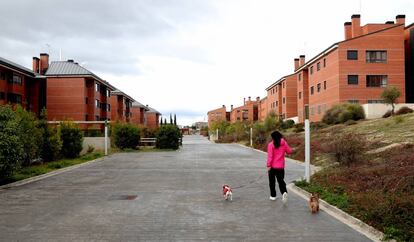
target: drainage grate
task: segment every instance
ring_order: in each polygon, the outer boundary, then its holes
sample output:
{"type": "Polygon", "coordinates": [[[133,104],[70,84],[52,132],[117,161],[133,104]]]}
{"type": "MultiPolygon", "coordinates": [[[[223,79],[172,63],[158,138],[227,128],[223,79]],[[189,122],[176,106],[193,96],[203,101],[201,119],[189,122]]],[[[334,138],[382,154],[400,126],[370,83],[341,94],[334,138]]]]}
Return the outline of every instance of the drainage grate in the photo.
{"type": "Polygon", "coordinates": [[[113,196],[109,197],[109,200],[135,200],[137,197],[137,195],[111,195],[113,196]]]}

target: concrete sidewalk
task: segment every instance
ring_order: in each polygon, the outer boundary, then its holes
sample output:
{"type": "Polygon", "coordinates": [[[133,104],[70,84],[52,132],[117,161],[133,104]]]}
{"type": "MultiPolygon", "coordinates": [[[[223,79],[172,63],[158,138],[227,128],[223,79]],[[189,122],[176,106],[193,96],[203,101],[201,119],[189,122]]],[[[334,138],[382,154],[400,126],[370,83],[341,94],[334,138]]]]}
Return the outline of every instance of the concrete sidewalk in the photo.
{"type": "MultiPolygon", "coordinates": [[[[213,144],[199,136],[185,136],[183,149],[173,152],[121,153],[92,164],[29,184],[9,189],[0,193],[0,241],[140,241],[145,240],[168,241],[184,240],[233,241],[369,241],[370,240],[323,212],[313,215],[309,213],[306,201],[291,192],[288,205],[283,205],[280,199],[274,202],[269,200],[267,176],[265,165],[265,155],[233,144],[213,144]],[[225,182],[240,189],[234,189],[233,202],[224,201],[221,196],[221,187],[225,182]]],[[[303,167],[294,163],[288,163],[286,181],[292,181],[303,174],[303,167]]]]}

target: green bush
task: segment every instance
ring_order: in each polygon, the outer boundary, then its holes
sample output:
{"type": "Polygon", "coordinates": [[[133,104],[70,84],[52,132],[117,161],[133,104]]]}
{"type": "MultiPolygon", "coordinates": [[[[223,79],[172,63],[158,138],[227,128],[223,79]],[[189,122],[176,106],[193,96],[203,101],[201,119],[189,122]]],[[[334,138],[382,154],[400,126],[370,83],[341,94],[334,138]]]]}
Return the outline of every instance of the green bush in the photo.
{"type": "Polygon", "coordinates": [[[335,124],[344,123],[349,120],[354,120],[356,121],[361,119],[365,119],[365,114],[363,108],[358,104],[343,103],[343,104],[334,105],[331,109],[327,110],[323,117],[322,122],[326,123],[327,124],[335,124]]]}
{"type": "Polygon", "coordinates": [[[16,112],[16,119],[18,123],[19,131],[19,135],[24,151],[25,155],[24,156],[23,165],[28,165],[35,159],[40,157],[42,134],[41,130],[36,126],[37,122],[35,117],[32,113],[25,110],[19,105],[16,109],[15,114],[16,112]]]}
{"type": "Polygon", "coordinates": [[[290,120],[283,121],[281,124],[281,129],[289,129],[293,127],[294,127],[295,123],[294,121],[289,119],[290,120]]]}
{"type": "Polygon", "coordinates": [[[45,161],[51,161],[55,160],[60,157],[60,153],[62,146],[62,142],[59,128],[55,127],[49,127],[47,121],[47,112],[44,108],[41,113],[40,118],[37,125],[41,132],[40,148],[40,154],[41,158],[45,161]]]}
{"type": "Polygon", "coordinates": [[[73,158],[78,157],[80,152],[82,151],[83,145],[83,137],[82,132],[78,125],[70,121],[60,122],[60,132],[62,143],[62,147],[61,152],[63,156],[69,158],[73,158]]]}
{"type": "Polygon", "coordinates": [[[20,168],[21,164],[25,158],[24,147],[20,137],[19,123],[16,118],[16,114],[12,110],[11,106],[8,105],[4,106],[0,106],[0,179],[9,178],[13,173],[13,172],[20,168]]]}
{"type": "Polygon", "coordinates": [[[275,113],[274,112],[270,112],[267,116],[264,121],[264,125],[266,132],[272,132],[279,129],[281,125],[281,123],[279,119],[275,113]]]}
{"type": "Polygon", "coordinates": [[[304,131],[304,125],[303,123],[300,123],[296,124],[292,127],[294,127],[294,131],[295,133],[299,133],[304,131]]]}
{"type": "Polygon", "coordinates": [[[181,136],[181,132],[180,132],[179,128],[174,125],[162,125],[156,135],[157,139],[156,147],[162,149],[173,149],[175,150],[179,148],[181,136]]]}
{"type": "Polygon", "coordinates": [[[140,132],[141,132],[139,128],[131,124],[116,123],[113,127],[112,134],[114,138],[114,142],[117,147],[123,150],[128,148],[132,149],[136,149],[138,147],[140,139],[140,132]]]}
{"type": "Polygon", "coordinates": [[[412,109],[408,107],[404,106],[400,108],[396,113],[396,115],[401,115],[411,113],[413,113],[413,109],[412,109]]]}

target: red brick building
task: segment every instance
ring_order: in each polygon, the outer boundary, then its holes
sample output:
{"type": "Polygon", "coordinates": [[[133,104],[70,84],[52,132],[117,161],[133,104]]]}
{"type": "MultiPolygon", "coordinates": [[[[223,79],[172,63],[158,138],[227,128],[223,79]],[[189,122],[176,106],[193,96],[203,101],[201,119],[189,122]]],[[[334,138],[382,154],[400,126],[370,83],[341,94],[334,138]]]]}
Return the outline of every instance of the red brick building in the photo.
{"type": "Polygon", "coordinates": [[[46,92],[47,100],[48,119],[58,121],[67,119],[77,121],[95,121],[111,119],[111,111],[110,99],[111,93],[115,88],[107,82],[72,60],[66,61],[55,61],[51,63],[46,72],[47,84],[46,92]]]}
{"type": "Polygon", "coordinates": [[[258,120],[258,116],[259,112],[258,110],[260,99],[260,97],[257,97],[255,101],[252,101],[250,96],[249,98],[248,96],[248,100],[244,99],[244,105],[233,109],[233,106],[231,106],[230,117],[230,123],[234,123],[238,121],[242,121],[253,122],[258,120]]]}
{"type": "Polygon", "coordinates": [[[310,106],[310,121],[320,121],[326,110],[336,104],[346,102],[363,104],[382,102],[381,94],[385,86],[395,86],[403,93],[397,102],[405,102],[404,29],[404,15],[397,15],[396,23],[390,22],[383,24],[372,24],[360,25],[360,15],[352,15],[352,22],[346,22],[344,26],[345,40],[334,44],[298,68],[295,73],[298,85],[297,99],[299,115],[299,121],[303,122],[304,110],[302,104],[306,104],[306,97],[310,106]],[[309,91],[306,96],[305,90],[309,91]]]}
{"type": "Polygon", "coordinates": [[[160,117],[161,113],[156,110],[152,108],[147,105],[146,106],[149,110],[145,112],[145,125],[149,128],[157,128],[159,127],[160,117]]]}
{"type": "Polygon", "coordinates": [[[220,108],[212,110],[207,113],[208,117],[208,127],[210,128],[212,123],[216,121],[230,121],[230,112],[227,112],[226,110],[226,106],[224,105],[220,108]]]}
{"type": "Polygon", "coordinates": [[[282,119],[292,118],[297,116],[297,86],[296,77],[293,73],[280,79],[267,88],[266,90],[268,94],[268,98],[271,102],[269,111],[273,111],[282,119]]]}
{"type": "Polygon", "coordinates": [[[145,112],[150,110],[148,107],[136,101],[134,101],[130,110],[132,115],[130,119],[130,123],[138,125],[145,125],[145,112]]]}
{"type": "Polygon", "coordinates": [[[414,23],[412,24],[407,26],[404,31],[405,54],[405,64],[406,84],[406,102],[409,103],[414,103],[414,23]]]}
{"type": "Polygon", "coordinates": [[[258,120],[260,121],[264,121],[268,113],[268,98],[266,97],[259,101],[258,108],[258,120]]]}
{"type": "Polygon", "coordinates": [[[118,90],[111,91],[110,102],[110,104],[108,109],[111,113],[111,120],[115,121],[124,122],[129,122],[133,115],[131,111],[132,107],[132,103],[136,101],[135,100],[123,92],[117,89],[118,90]]]}
{"type": "MultiPolygon", "coordinates": [[[[42,108],[44,108],[46,104],[45,95],[45,78],[38,73],[33,72],[29,69],[8,60],[0,57],[0,105],[10,104],[14,105],[18,104],[27,110],[32,112],[38,116],[42,108]]],[[[37,57],[36,63],[40,62],[37,57]]]]}

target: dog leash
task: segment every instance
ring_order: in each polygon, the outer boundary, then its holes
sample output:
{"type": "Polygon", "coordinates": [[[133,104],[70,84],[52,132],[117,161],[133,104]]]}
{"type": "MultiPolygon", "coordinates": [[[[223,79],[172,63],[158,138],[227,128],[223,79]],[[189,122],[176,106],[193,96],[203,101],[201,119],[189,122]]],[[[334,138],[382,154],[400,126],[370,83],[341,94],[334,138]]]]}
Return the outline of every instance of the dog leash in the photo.
{"type": "Polygon", "coordinates": [[[240,186],[230,188],[233,190],[243,188],[248,186],[257,182],[263,178],[264,174],[263,174],[261,175],[257,178],[257,179],[249,181],[249,182],[245,184],[240,186]]]}

